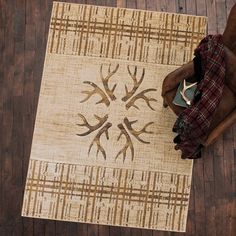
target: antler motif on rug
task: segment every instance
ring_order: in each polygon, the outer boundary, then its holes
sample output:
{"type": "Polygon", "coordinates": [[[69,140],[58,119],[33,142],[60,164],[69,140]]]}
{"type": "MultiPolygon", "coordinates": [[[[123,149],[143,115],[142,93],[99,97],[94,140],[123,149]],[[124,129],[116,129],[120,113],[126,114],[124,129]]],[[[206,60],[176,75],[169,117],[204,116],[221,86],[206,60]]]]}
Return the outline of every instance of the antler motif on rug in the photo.
{"type": "Polygon", "coordinates": [[[131,107],[133,106],[134,107],[137,109],[139,109],[139,107],[134,103],[139,99],[143,99],[146,103],[150,109],[154,110],[155,109],[151,106],[150,102],[153,101],[155,101],[156,103],[157,100],[151,97],[148,97],[144,94],[152,91],[158,91],[155,89],[150,89],[152,88],[148,89],[142,91],[135,96],[131,98],[131,100],[126,104],[126,108],[127,110],[131,107]]]}
{"type": "Polygon", "coordinates": [[[93,145],[96,144],[97,146],[97,151],[96,156],[98,156],[99,151],[101,152],[105,160],[106,158],[106,154],[105,150],[102,146],[100,140],[100,138],[104,133],[106,136],[107,141],[109,138],[108,129],[113,125],[109,122],[107,122],[105,126],[99,130],[97,134],[93,140],[89,147],[88,154],[89,154],[93,145]]]}
{"type": "Polygon", "coordinates": [[[111,90],[108,85],[109,80],[117,71],[119,67],[119,65],[118,63],[113,71],[111,71],[111,64],[109,64],[108,71],[107,75],[104,78],[103,73],[103,63],[100,68],[100,76],[105,90],[107,94],[113,102],[116,98],[114,94],[114,91],[117,85],[116,83],[111,90]]]}
{"type": "Polygon", "coordinates": [[[134,149],[132,141],[129,134],[128,133],[124,127],[122,123],[119,124],[118,125],[119,130],[120,128],[120,133],[117,139],[118,142],[123,134],[124,135],[126,139],[126,142],[124,146],[118,153],[115,158],[117,159],[119,155],[123,154],[123,163],[126,157],[126,153],[129,148],[131,152],[131,160],[133,160],[134,156],[134,149]]]}
{"type": "Polygon", "coordinates": [[[79,126],[84,126],[88,128],[88,131],[80,134],[76,134],[79,136],[85,136],[100,128],[107,120],[108,119],[108,115],[103,116],[105,117],[100,117],[96,115],[93,116],[99,121],[96,125],[90,125],[87,120],[83,115],[79,113],[78,115],[80,116],[84,123],[80,124],[76,124],[79,126]]]}
{"type": "MultiPolygon", "coordinates": [[[[112,70],[111,62],[108,66],[106,75],[104,72],[105,70],[105,65],[101,63],[100,70],[100,77],[103,87],[103,89],[96,84],[90,81],[84,81],[83,83],[87,84],[93,87],[93,90],[87,91],[82,91],[83,94],[87,94],[87,97],[82,100],[81,103],[88,101],[93,95],[98,95],[102,98],[95,104],[105,104],[107,107],[111,105],[111,102],[117,99],[114,93],[117,85],[115,83],[111,89],[109,83],[112,76],[117,73],[119,68],[119,64],[115,65],[112,70]]],[[[140,87],[144,79],[145,73],[144,67],[141,72],[141,76],[137,76],[138,69],[135,65],[132,73],[131,65],[130,67],[128,64],[127,69],[129,76],[133,81],[133,86],[130,90],[125,84],[125,95],[121,99],[125,104],[126,111],[133,107],[139,110],[137,103],[138,100],[144,100],[147,106],[152,110],[154,110],[150,102],[158,102],[155,98],[146,95],[147,93],[157,91],[156,89],[152,88],[145,89],[135,95],[135,94],[140,87]]],[[[117,126],[120,131],[117,141],[119,141],[123,136],[125,139],[125,144],[117,154],[115,157],[116,160],[119,156],[123,156],[123,163],[127,156],[127,152],[130,151],[131,158],[132,162],[134,158],[134,145],[131,137],[133,137],[140,142],[146,144],[150,144],[150,142],[145,140],[139,136],[143,134],[153,134],[153,131],[148,131],[147,128],[155,122],[150,122],[144,125],[144,127],[139,130],[134,129],[132,125],[138,122],[138,120],[130,121],[127,116],[123,120],[117,126]]],[[[78,114],[82,121],[78,126],[87,128],[87,131],[77,134],[79,136],[84,136],[88,135],[93,132],[97,131],[97,133],[89,146],[88,155],[89,155],[93,146],[96,145],[97,149],[96,155],[97,157],[100,152],[105,160],[107,157],[106,152],[101,142],[101,137],[104,133],[108,141],[109,137],[108,131],[112,125],[112,121],[108,122],[109,114],[104,115],[103,117],[99,117],[98,115],[94,115],[97,121],[97,123],[93,125],[89,123],[85,116],[79,113],[78,114]]]]}
{"type": "Polygon", "coordinates": [[[122,102],[123,100],[124,102],[128,100],[128,99],[132,97],[141,84],[144,78],[145,73],[145,69],[143,67],[143,71],[140,79],[138,81],[137,78],[137,66],[135,66],[134,73],[131,73],[129,64],[127,67],[128,72],[134,83],[132,90],[129,91],[126,85],[125,86],[126,95],[122,98],[122,102]]]}
{"type": "Polygon", "coordinates": [[[147,131],[146,128],[155,122],[150,122],[145,125],[142,129],[138,131],[133,129],[132,126],[132,124],[136,123],[139,120],[129,121],[127,117],[125,117],[124,120],[124,122],[127,128],[134,137],[139,141],[143,143],[149,144],[151,142],[145,141],[139,137],[140,135],[144,133],[149,134],[153,134],[153,131],[147,131]]]}
{"type": "Polygon", "coordinates": [[[87,94],[87,97],[82,100],[81,103],[82,103],[86,101],[91,97],[92,97],[92,96],[97,94],[101,96],[101,100],[95,103],[98,104],[103,103],[107,106],[111,105],[110,104],[110,102],[107,96],[100,87],[95,84],[95,83],[88,81],[84,81],[83,83],[91,85],[94,89],[91,91],[82,91],[82,93],[87,94]]]}

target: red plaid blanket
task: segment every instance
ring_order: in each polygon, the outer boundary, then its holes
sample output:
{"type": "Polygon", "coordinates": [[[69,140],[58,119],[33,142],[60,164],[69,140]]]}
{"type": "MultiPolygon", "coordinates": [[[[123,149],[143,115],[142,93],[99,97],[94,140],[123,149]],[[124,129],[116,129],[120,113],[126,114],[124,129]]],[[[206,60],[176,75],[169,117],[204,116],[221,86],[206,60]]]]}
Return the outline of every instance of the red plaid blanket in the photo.
{"type": "MultiPolygon", "coordinates": [[[[225,73],[225,57],[224,48],[221,35],[209,35],[201,41],[197,49],[195,49],[194,55],[200,59],[201,65],[201,76],[202,78],[198,84],[193,101],[192,105],[184,110],[179,116],[174,124],[173,131],[179,134],[174,140],[176,144],[175,149],[180,149],[182,152],[182,158],[196,158],[200,157],[202,144],[207,137],[207,133],[216,109],[221,99],[224,85],[225,73]]],[[[197,71],[195,74],[199,74],[197,71]]]]}

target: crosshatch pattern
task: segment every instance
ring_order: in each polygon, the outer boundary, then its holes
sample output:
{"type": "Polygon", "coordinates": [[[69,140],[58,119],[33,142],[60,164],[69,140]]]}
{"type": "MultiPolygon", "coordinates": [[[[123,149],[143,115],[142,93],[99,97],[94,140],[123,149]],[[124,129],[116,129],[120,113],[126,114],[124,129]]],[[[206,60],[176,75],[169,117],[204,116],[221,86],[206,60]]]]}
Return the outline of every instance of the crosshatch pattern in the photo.
{"type": "Polygon", "coordinates": [[[193,51],[204,36],[206,28],[206,18],[193,16],[168,13],[161,13],[157,12],[116,8],[111,8],[88,5],[54,3],[50,27],[50,31],[48,49],[50,53],[91,56],[110,58],[152,63],[180,65],[187,62],[192,59],[193,51]]]}
{"type": "Polygon", "coordinates": [[[26,186],[26,194],[23,211],[25,215],[32,215],[39,217],[53,219],[97,223],[102,224],[126,226],[138,226],[151,229],[157,229],[165,224],[165,229],[174,228],[177,222],[177,229],[179,230],[184,227],[187,212],[190,184],[191,180],[190,176],[185,175],[161,172],[146,171],[127,169],[111,168],[70,164],[63,164],[31,160],[29,170],[26,186]]]}
{"type": "Polygon", "coordinates": [[[173,149],[172,143],[173,135],[170,128],[176,117],[167,109],[163,109],[160,92],[163,79],[171,71],[192,58],[194,49],[205,34],[206,26],[206,18],[175,14],[116,8],[54,2],[53,6],[43,75],[40,93],[30,160],[22,209],[22,216],[30,217],[140,228],[185,232],[191,183],[192,161],[182,161],[178,152],[173,149]],[[88,130],[77,130],[87,126],[88,130]],[[119,106],[118,100],[123,106],[119,106]]]}

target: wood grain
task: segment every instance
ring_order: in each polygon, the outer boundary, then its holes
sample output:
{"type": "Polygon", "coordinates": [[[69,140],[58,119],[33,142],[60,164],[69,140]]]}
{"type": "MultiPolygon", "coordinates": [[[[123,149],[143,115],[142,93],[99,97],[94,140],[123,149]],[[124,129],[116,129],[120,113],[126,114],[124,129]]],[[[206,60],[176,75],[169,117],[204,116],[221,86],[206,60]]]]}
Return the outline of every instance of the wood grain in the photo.
{"type": "MultiPolygon", "coordinates": [[[[0,147],[0,235],[6,236],[15,235],[51,235],[78,235],[83,236],[92,235],[96,236],[115,235],[131,235],[176,236],[181,234],[175,233],[142,230],[141,233],[133,229],[103,226],[95,227],[91,225],[40,220],[20,217],[20,212],[22,201],[22,194],[27,170],[40,85],[50,16],[52,0],[10,0],[6,1],[0,0],[0,91],[0,147]]],[[[193,174],[193,179],[186,236],[192,235],[207,236],[234,236],[236,231],[236,126],[234,125],[213,145],[204,151],[203,159],[195,162],[193,174]]],[[[143,0],[133,0],[101,1],[97,0],[90,4],[109,5],[114,4],[119,7],[140,8],[151,10],[181,12],[190,14],[209,15],[208,24],[209,33],[221,33],[225,26],[227,16],[235,0],[201,0],[187,1],[143,0]]],[[[70,0],[69,2],[90,3],[89,1],[70,0]]]]}

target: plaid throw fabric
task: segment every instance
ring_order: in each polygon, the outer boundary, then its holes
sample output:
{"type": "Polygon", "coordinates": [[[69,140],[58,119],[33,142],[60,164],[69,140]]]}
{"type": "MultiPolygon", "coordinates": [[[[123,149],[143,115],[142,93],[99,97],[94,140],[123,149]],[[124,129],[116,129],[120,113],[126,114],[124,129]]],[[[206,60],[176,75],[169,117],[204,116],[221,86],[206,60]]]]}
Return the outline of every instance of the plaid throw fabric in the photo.
{"type": "Polygon", "coordinates": [[[191,159],[200,157],[201,144],[207,137],[207,133],[216,109],[221,99],[224,85],[225,73],[225,59],[224,48],[221,35],[209,35],[201,41],[197,49],[195,49],[194,55],[201,60],[201,72],[194,72],[201,77],[196,90],[192,105],[184,110],[179,116],[174,124],[173,131],[179,134],[174,140],[176,144],[175,149],[180,149],[182,152],[182,158],[191,158],[191,159]]]}

